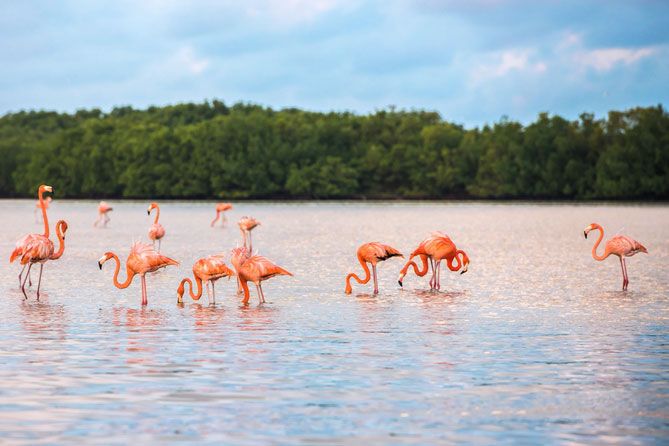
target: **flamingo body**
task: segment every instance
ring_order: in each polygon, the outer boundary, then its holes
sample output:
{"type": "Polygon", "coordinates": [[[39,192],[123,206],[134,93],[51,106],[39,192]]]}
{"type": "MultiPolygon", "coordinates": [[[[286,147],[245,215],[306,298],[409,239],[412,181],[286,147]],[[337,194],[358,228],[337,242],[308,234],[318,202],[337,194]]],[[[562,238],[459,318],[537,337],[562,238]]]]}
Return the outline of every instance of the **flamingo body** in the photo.
{"type": "Polygon", "coordinates": [[[448,268],[452,271],[458,271],[464,265],[461,275],[466,272],[469,264],[469,259],[466,253],[462,250],[458,250],[456,246],[449,236],[439,231],[434,231],[430,236],[423,240],[415,250],[411,254],[407,262],[400,272],[398,282],[402,287],[403,283],[403,279],[408,271],[409,267],[413,266],[414,271],[418,277],[424,276],[427,272],[427,263],[429,262],[433,272],[430,282],[431,289],[440,289],[440,272],[439,268],[442,260],[446,260],[448,268]],[[422,268],[419,270],[412,258],[418,255],[422,263],[422,268]]]}
{"type": "Polygon", "coordinates": [[[192,299],[198,301],[202,295],[202,282],[206,283],[208,292],[208,283],[212,282],[213,300],[215,300],[215,294],[214,285],[215,281],[221,278],[233,276],[235,274],[225,263],[223,255],[213,255],[197,260],[192,268],[197,287],[197,292],[193,293],[193,282],[188,278],[184,278],[181,282],[177,290],[178,299],[178,303],[182,303],[182,297],[184,293],[184,289],[186,282],[190,287],[189,292],[192,299]]]}
{"type": "Polygon", "coordinates": [[[378,294],[378,284],[376,272],[376,266],[378,262],[383,261],[396,256],[403,257],[401,253],[393,247],[377,242],[370,242],[360,246],[357,251],[357,257],[365,272],[365,277],[361,278],[351,272],[346,278],[346,284],[345,293],[349,294],[353,291],[350,282],[351,277],[361,284],[365,284],[369,282],[371,276],[367,263],[372,265],[374,284],[374,294],[378,294]]]}
{"type": "MultiPolygon", "coordinates": [[[[231,203],[217,203],[215,208],[216,212],[216,216],[215,218],[211,223],[212,228],[218,220],[221,215],[221,214],[233,208],[231,203]]],[[[226,220],[225,215],[223,214],[222,221],[223,222],[226,220]]]]}
{"type": "Polygon", "coordinates": [[[614,236],[605,243],[604,252],[601,256],[597,254],[597,249],[603,238],[604,232],[602,226],[596,223],[593,223],[584,229],[584,235],[586,239],[589,233],[593,230],[599,230],[600,234],[592,249],[592,257],[598,261],[602,261],[611,255],[615,255],[619,257],[623,278],[623,291],[627,290],[629,282],[626,265],[625,257],[631,257],[639,253],[648,253],[647,249],[639,242],[627,236],[623,235],[614,236]]]}

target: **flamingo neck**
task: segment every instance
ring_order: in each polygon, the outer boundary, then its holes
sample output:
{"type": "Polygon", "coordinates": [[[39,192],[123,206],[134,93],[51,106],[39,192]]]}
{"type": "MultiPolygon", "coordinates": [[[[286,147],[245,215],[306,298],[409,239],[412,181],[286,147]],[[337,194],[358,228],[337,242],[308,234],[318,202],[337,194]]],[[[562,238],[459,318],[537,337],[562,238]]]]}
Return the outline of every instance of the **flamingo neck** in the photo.
{"type": "Polygon", "coordinates": [[[351,293],[352,289],[350,282],[351,279],[355,279],[359,284],[364,284],[368,283],[371,277],[371,272],[365,261],[362,257],[358,256],[358,259],[362,267],[365,272],[365,276],[362,279],[354,273],[348,274],[346,278],[346,293],[351,293]]]}
{"type": "Polygon", "coordinates": [[[64,235],[62,232],[62,226],[57,224],[56,228],[56,232],[59,242],[59,247],[58,251],[53,254],[50,258],[51,260],[55,260],[59,259],[62,255],[64,251],[65,246],[64,241],[64,235]]]}
{"type": "Polygon", "coordinates": [[[198,277],[194,275],[195,280],[197,287],[197,291],[195,294],[193,291],[193,284],[190,278],[186,278],[182,280],[182,284],[187,283],[189,287],[188,288],[189,294],[192,299],[196,301],[200,299],[202,295],[203,290],[202,285],[202,280],[198,277]]]}
{"type": "Polygon", "coordinates": [[[157,224],[159,220],[160,213],[160,209],[158,205],[157,204],[155,208],[156,210],[156,215],[154,220],[154,224],[157,224]]]}
{"type": "Polygon", "coordinates": [[[38,194],[40,206],[42,210],[43,219],[44,225],[44,237],[49,238],[50,233],[47,215],[46,208],[47,204],[48,205],[45,201],[43,197],[43,190],[40,189],[38,194]]]}
{"type": "Polygon", "coordinates": [[[457,250],[454,256],[448,259],[447,263],[447,267],[452,271],[457,271],[461,268],[462,264],[462,262],[460,256],[465,254],[460,250],[457,250]],[[456,265],[453,264],[454,260],[458,262],[457,263],[456,265]]]}
{"type": "Polygon", "coordinates": [[[423,254],[418,255],[421,260],[421,268],[419,269],[413,258],[415,256],[411,256],[405,265],[400,272],[400,277],[404,277],[408,271],[410,267],[413,267],[414,274],[419,277],[423,277],[427,274],[428,268],[427,255],[423,254]]]}
{"type": "Polygon", "coordinates": [[[117,255],[112,253],[112,258],[116,261],[116,265],[113,278],[113,282],[116,287],[120,289],[126,288],[130,285],[135,274],[136,273],[126,265],[126,274],[127,276],[125,282],[121,283],[118,281],[118,277],[120,269],[121,264],[119,259],[117,255]]]}
{"type": "Polygon", "coordinates": [[[247,281],[240,278],[239,281],[243,290],[244,294],[243,304],[247,304],[250,298],[250,294],[248,286],[247,281]]]}
{"type": "Polygon", "coordinates": [[[607,258],[610,254],[605,250],[604,254],[601,256],[597,255],[597,249],[602,240],[604,236],[604,232],[602,227],[599,225],[595,225],[595,229],[599,230],[600,232],[599,236],[594,245],[592,249],[592,257],[596,260],[601,261],[607,258]]]}

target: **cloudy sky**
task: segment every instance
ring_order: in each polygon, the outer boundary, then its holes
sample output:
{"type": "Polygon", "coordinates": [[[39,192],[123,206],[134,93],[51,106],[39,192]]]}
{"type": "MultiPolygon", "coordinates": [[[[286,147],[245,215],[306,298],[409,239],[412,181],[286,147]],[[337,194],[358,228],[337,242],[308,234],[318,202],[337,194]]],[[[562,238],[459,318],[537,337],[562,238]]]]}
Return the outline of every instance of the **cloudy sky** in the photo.
{"type": "Polygon", "coordinates": [[[0,114],[23,109],[50,109],[64,111],[96,107],[108,110],[117,105],[143,107],[218,98],[228,103],[243,101],[275,107],[298,107],[311,110],[368,112],[393,105],[400,108],[438,110],[444,118],[470,126],[497,121],[504,115],[527,122],[543,110],[575,119],[582,110],[603,114],[608,110],[669,102],[669,1],[633,0],[376,0],[206,0],[22,1],[0,0],[0,114]]]}

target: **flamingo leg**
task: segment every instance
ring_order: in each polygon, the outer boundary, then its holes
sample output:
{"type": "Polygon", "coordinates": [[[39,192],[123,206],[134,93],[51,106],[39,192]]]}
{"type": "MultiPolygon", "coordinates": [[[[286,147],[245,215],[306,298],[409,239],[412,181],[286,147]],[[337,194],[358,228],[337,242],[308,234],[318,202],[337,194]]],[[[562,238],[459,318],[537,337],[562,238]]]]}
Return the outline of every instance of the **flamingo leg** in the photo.
{"type": "Polygon", "coordinates": [[[435,270],[436,278],[436,286],[435,286],[437,290],[440,290],[440,266],[441,260],[440,260],[436,262],[435,270]]]}
{"type": "Polygon", "coordinates": [[[209,285],[209,281],[205,281],[205,284],[207,295],[209,302],[211,302],[211,295],[209,285]]]}
{"type": "Polygon", "coordinates": [[[431,257],[430,256],[429,260],[432,273],[430,280],[430,288],[431,290],[435,288],[435,276],[434,259],[431,257]]]}
{"type": "Polygon", "coordinates": [[[19,282],[19,286],[23,285],[22,284],[22,276],[24,271],[27,266],[27,264],[24,264],[22,269],[18,276],[19,282]]]}
{"type": "Polygon", "coordinates": [[[25,299],[27,299],[27,295],[25,291],[25,285],[27,281],[30,274],[31,266],[32,268],[32,263],[31,263],[29,264],[28,265],[28,269],[27,274],[23,281],[23,283],[21,287],[21,289],[25,297],[25,299]]]}
{"type": "Polygon", "coordinates": [[[262,303],[266,303],[265,296],[264,298],[264,293],[262,289],[262,285],[260,282],[258,287],[259,287],[261,299],[262,299],[262,303]]]}
{"type": "Polygon", "coordinates": [[[41,280],[43,268],[43,264],[44,263],[40,264],[40,269],[38,283],[37,291],[36,296],[37,294],[37,300],[39,300],[40,294],[40,290],[41,280]]]}
{"type": "Polygon", "coordinates": [[[215,281],[211,281],[212,293],[212,297],[210,301],[210,304],[215,304],[215,281]]]}
{"type": "Polygon", "coordinates": [[[110,220],[110,217],[106,214],[104,214],[104,218],[105,217],[103,226],[106,228],[107,224],[110,220]]]}
{"type": "Polygon", "coordinates": [[[373,275],[374,283],[374,294],[379,294],[377,277],[376,265],[374,264],[372,264],[373,275]]]}
{"type": "Polygon", "coordinates": [[[145,276],[143,273],[141,276],[142,300],[142,306],[144,306],[148,305],[147,293],[146,288],[146,283],[145,276]]]}
{"type": "Polygon", "coordinates": [[[624,257],[620,260],[622,261],[624,277],[624,285],[623,290],[625,290],[626,291],[628,287],[629,281],[626,264],[624,257]]]}
{"type": "Polygon", "coordinates": [[[262,296],[261,298],[262,294],[261,289],[259,284],[256,285],[259,300],[259,304],[261,304],[263,303],[262,296]]]}

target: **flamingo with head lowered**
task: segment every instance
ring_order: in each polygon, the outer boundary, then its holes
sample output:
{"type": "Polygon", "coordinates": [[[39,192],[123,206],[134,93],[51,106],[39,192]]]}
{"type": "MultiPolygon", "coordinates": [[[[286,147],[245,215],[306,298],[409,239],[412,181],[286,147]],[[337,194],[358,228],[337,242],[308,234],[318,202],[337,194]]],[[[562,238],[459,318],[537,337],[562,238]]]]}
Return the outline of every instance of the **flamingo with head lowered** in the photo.
{"type": "Polygon", "coordinates": [[[132,282],[135,275],[140,275],[141,279],[142,295],[142,305],[148,305],[145,275],[171,265],[178,265],[178,262],[155,251],[151,245],[145,244],[137,241],[132,247],[126,262],[126,280],[122,283],[118,282],[118,277],[121,265],[120,261],[117,255],[112,252],[107,252],[98,260],[98,264],[101,270],[103,264],[110,259],[114,259],[116,263],[113,279],[113,283],[117,288],[122,289],[127,288],[132,282]]]}
{"type": "MultiPolygon", "coordinates": [[[[58,221],[56,225],[56,231],[59,241],[59,250],[54,253],[54,244],[49,238],[50,234],[46,206],[42,206],[42,214],[44,225],[44,234],[28,234],[18,241],[10,257],[10,263],[20,256],[20,262],[23,266],[19,278],[19,282],[23,293],[26,298],[25,285],[27,281],[30,281],[30,272],[33,264],[40,263],[40,269],[37,292],[37,300],[40,296],[41,279],[44,263],[50,260],[55,260],[61,257],[64,251],[64,243],[65,233],[68,227],[66,222],[62,220],[58,221]],[[22,275],[27,265],[28,269],[25,278],[22,279],[22,275]]],[[[41,185],[38,190],[39,201],[44,204],[43,192],[53,192],[52,186],[41,185]]]]}
{"type": "Polygon", "coordinates": [[[193,293],[193,283],[190,278],[184,278],[180,283],[177,290],[178,303],[183,303],[183,299],[185,285],[189,284],[189,293],[192,299],[196,301],[200,299],[203,291],[202,283],[206,282],[207,294],[210,299],[210,303],[215,303],[215,283],[218,279],[235,275],[235,273],[225,264],[223,255],[213,255],[199,259],[193,266],[193,274],[197,287],[197,292],[193,293]],[[209,283],[211,283],[211,295],[209,291],[209,283]]]}
{"type": "Polygon", "coordinates": [[[153,245],[155,248],[155,241],[158,240],[158,252],[160,252],[161,240],[165,234],[165,230],[163,226],[159,223],[160,211],[159,205],[155,202],[152,202],[149,206],[147,210],[147,215],[150,215],[152,210],[156,208],[156,215],[153,223],[149,229],[148,233],[149,239],[153,241],[153,245]]]}
{"type": "Polygon", "coordinates": [[[226,219],[224,212],[228,211],[228,210],[232,209],[232,204],[228,203],[218,203],[216,206],[216,216],[213,221],[212,220],[210,227],[214,227],[216,223],[219,219],[219,216],[223,218],[221,218],[222,225],[225,223],[226,219]]]}
{"type": "Polygon", "coordinates": [[[428,260],[432,270],[432,276],[430,280],[430,285],[431,289],[440,290],[440,262],[445,259],[447,262],[447,267],[452,271],[457,271],[464,266],[460,274],[467,272],[470,261],[467,255],[464,251],[457,249],[455,245],[447,235],[437,231],[421,242],[417,248],[412,252],[407,262],[400,272],[398,280],[399,285],[403,287],[403,279],[408,271],[409,267],[413,267],[414,273],[420,277],[424,276],[427,272],[428,260]],[[417,256],[420,258],[422,263],[422,268],[419,270],[413,258],[417,256]]]}
{"type": "Polygon", "coordinates": [[[97,219],[94,223],[94,227],[98,227],[96,226],[101,223],[104,228],[110,220],[109,216],[107,214],[114,210],[109,204],[104,201],[100,201],[98,208],[98,214],[99,214],[97,219]]]}
{"type": "Polygon", "coordinates": [[[350,283],[351,277],[361,284],[365,284],[369,282],[370,278],[370,271],[367,262],[372,265],[374,285],[374,295],[379,293],[376,266],[379,261],[384,261],[394,256],[404,257],[399,251],[387,245],[377,242],[370,242],[360,246],[357,251],[357,257],[365,273],[365,278],[361,278],[352,272],[346,276],[346,282],[345,293],[349,294],[353,291],[350,283]]]}
{"type": "Polygon", "coordinates": [[[593,230],[599,230],[600,234],[592,249],[592,257],[598,261],[602,261],[612,254],[618,256],[621,264],[623,279],[623,291],[627,290],[629,282],[625,260],[625,257],[630,257],[638,253],[649,253],[643,245],[627,236],[621,235],[613,237],[606,242],[603,255],[599,256],[597,253],[597,249],[603,238],[604,234],[602,226],[596,223],[592,223],[584,229],[584,237],[587,239],[588,234],[593,230]]]}
{"type": "Polygon", "coordinates": [[[242,304],[247,305],[250,298],[250,294],[247,282],[255,283],[257,290],[260,304],[265,302],[264,294],[262,290],[262,282],[275,276],[280,275],[285,275],[292,276],[293,274],[275,264],[265,257],[257,255],[250,256],[245,247],[240,247],[232,250],[231,262],[235,268],[239,282],[244,293],[244,298],[242,304]]]}

